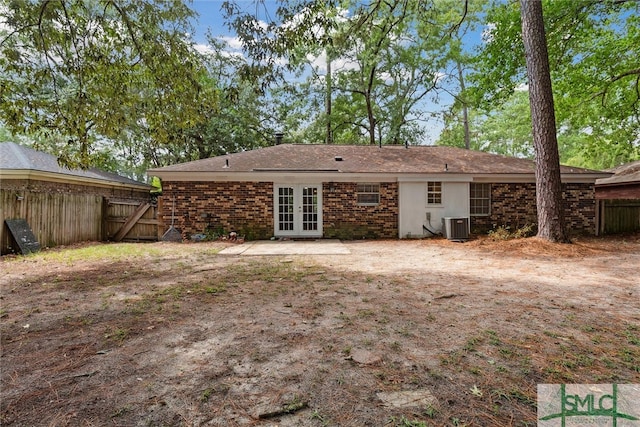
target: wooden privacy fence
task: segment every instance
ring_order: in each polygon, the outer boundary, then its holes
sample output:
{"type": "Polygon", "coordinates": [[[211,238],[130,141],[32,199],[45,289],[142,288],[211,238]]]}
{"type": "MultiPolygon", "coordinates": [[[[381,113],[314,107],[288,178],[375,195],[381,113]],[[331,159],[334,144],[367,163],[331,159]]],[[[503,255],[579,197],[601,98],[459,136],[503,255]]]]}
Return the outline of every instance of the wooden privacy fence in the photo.
{"type": "Polygon", "coordinates": [[[2,254],[10,253],[15,251],[4,219],[25,219],[43,248],[69,244],[82,241],[94,241],[102,239],[102,197],[97,195],[57,193],[23,191],[19,193],[7,190],[0,190],[0,197],[2,205],[2,210],[0,214],[1,224],[1,233],[0,238],[2,254]]]}
{"type": "Polygon", "coordinates": [[[122,240],[127,241],[147,241],[158,240],[157,209],[149,200],[142,201],[136,200],[111,199],[98,195],[70,193],[37,192],[25,191],[19,192],[1,189],[0,194],[0,233],[1,255],[17,251],[4,219],[25,219],[43,248],[88,241],[122,240]]]}
{"type": "Polygon", "coordinates": [[[640,230],[640,200],[628,199],[630,200],[603,200],[604,204],[604,234],[610,234],[628,232],[640,230]]]}

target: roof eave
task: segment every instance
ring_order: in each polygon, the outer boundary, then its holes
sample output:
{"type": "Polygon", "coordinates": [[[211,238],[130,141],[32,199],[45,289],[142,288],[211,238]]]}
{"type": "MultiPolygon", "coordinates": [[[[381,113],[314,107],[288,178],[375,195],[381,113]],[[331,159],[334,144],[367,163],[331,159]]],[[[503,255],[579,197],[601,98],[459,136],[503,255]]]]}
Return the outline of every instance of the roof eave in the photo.
{"type": "MultiPolygon", "coordinates": [[[[535,176],[534,172],[526,173],[480,173],[448,171],[420,172],[348,172],[337,170],[271,170],[263,169],[252,171],[172,171],[154,169],[147,172],[147,176],[156,176],[165,181],[263,181],[282,182],[289,178],[298,180],[308,178],[314,181],[348,181],[368,179],[373,180],[381,180],[405,182],[433,179],[456,181],[491,182],[535,182],[535,176]]],[[[566,173],[561,175],[562,183],[595,183],[596,179],[610,176],[610,174],[602,173],[566,173]]]]}
{"type": "Polygon", "coordinates": [[[51,182],[64,183],[73,183],[85,185],[90,185],[102,187],[108,187],[129,188],[139,190],[150,190],[154,187],[150,185],[141,183],[139,184],[127,183],[116,181],[71,175],[42,171],[26,169],[12,169],[10,170],[4,169],[0,171],[0,179],[11,179],[40,180],[51,182]]]}

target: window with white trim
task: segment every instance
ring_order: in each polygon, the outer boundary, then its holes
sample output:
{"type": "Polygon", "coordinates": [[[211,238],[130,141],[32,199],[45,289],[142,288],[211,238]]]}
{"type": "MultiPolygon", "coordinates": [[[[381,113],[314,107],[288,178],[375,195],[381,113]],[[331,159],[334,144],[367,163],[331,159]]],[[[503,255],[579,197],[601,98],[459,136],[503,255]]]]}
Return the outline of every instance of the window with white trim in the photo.
{"type": "Polygon", "coordinates": [[[486,216],[490,214],[491,194],[491,184],[487,183],[470,183],[470,216],[486,216]]]}
{"type": "Polygon", "coordinates": [[[380,185],[372,183],[359,183],[356,190],[357,196],[357,205],[378,205],[380,202],[380,185]]]}
{"type": "Polygon", "coordinates": [[[437,205],[442,204],[442,182],[427,182],[427,205],[437,205]]]}

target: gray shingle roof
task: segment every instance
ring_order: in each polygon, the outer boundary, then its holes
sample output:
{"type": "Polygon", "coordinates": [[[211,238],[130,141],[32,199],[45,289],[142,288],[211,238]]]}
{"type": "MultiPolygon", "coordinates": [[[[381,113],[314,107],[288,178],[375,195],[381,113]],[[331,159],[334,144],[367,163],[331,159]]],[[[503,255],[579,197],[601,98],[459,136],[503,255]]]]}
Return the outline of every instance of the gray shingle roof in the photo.
{"type": "Polygon", "coordinates": [[[607,170],[615,174],[609,178],[599,179],[596,182],[597,185],[610,185],[621,184],[640,183],[640,160],[629,163],[607,170]]]}
{"type": "MultiPolygon", "coordinates": [[[[446,146],[411,146],[407,148],[403,146],[339,145],[304,145],[285,144],[200,160],[149,170],[149,175],[165,172],[236,172],[283,171],[353,173],[443,173],[446,165],[448,173],[477,174],[525,174],[530,175],[535,173],[535,165],[532,160],[516,158],[446,146]]],[[[601,172],[572,167],[562,166],[561,170],[562,174],[592,174],[601,172]]]]}
{"type": "Polygon", "coordinates": [[[116,174],[93,168],[85,170],[64,168],[59,165],[56,157],[50,154],[34,150],[34,149],[11,142],[0,143],[0,170],[12,170],[16,171],[20,170],[46,172],[70,176],[78,178],[84,178],[129,185],[150,187],[148,185],[116,174]]]}

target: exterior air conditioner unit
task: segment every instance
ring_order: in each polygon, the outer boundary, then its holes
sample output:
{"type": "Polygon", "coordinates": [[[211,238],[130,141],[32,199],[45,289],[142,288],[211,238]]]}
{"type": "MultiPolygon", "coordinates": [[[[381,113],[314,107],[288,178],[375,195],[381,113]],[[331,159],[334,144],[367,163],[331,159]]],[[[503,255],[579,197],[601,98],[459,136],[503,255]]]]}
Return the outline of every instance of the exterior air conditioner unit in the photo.
{"type": "Polygon", "coordinates": [[[457,241],[465,241],[469,239],[469,218],[465,217],[442,217],[443,225],[443,231],[444,237],[450,240],[457,241]]]}

